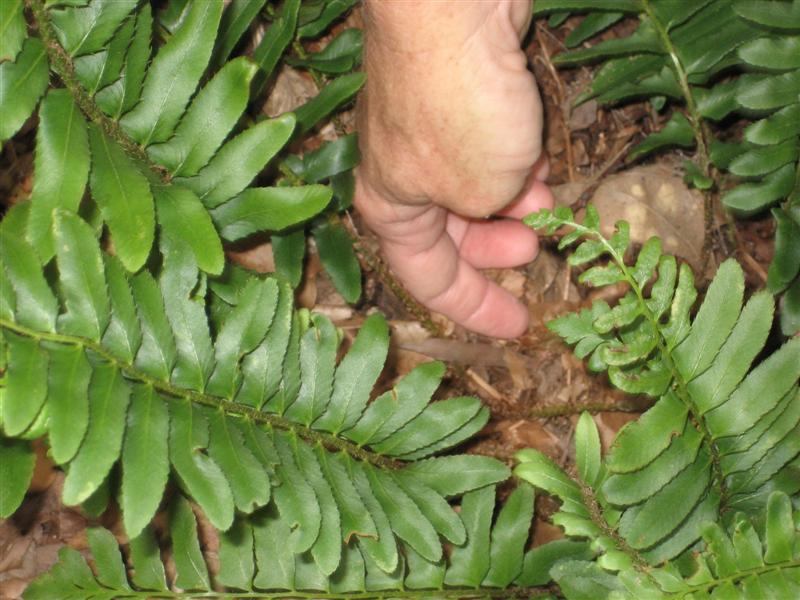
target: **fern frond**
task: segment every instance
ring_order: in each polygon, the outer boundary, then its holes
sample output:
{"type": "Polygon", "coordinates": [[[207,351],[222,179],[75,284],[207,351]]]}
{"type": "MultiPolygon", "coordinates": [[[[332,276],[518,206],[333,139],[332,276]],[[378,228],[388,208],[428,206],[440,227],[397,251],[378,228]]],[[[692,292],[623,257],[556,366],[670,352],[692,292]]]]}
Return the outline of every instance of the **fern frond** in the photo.
{"type": "MultiPolygon", "coordinates": [[[[57,209],[55,239],[59,286],[49,284],[31,246],[10,234],[2,236],[2,262],[9,285],[2,321],[6,369],[1,418],[6,436],[48,436],[53,458],[67,470],[62,499],[71,506],[87,502],[101,487],[115,464],[122,463],[120,506],[128,535],[135,538],[153,517],[171,473],[219,531],[231,528],[236,511],[247,515],[268,505],[275,506],[289,529],[288,546],[294,555],[308,552],[322,572],[331,576],[342,560],[342,544],[353,537],[380,538],[366,544],[367,551],[387,573],[396,569],[395,534],[426,560],[436,562],[443,556],[439,536],[463,544],[464,532],[446,499],[506,479],[508,468],[493,459],[467,456],[439,459],[465,472],[464,479],[454,483],[453,473],[435,476],[437,459],[415,463],[460,443],[485,425],[489,413],[475,398],[454,398],[428,404],[445,370],[437,363],[420,366],[374,402],[368,403],[388,352],[388,326],[379,314],[367,319],[348,352],[336,363],[341,337],[328,319],[318,314],[308,318],[293,311],[291,287],[276,278],[243,277],[233,295],[220,292],[231,303],[211,330],[206,311],[208,291],[190,246],[164,232],[160,241],[163,263],[154,278],[148,270],[129,277],[114,258],[103,259],[92,228],[77,215],[57,209]],[[385,511],[386,517],[369,519],[366,506],[385,511]],[[418,465],[418,477],[405,476],[405,464],[418,465]],[[371,496],[363,504],[354,499],[354,490],[371,496]]],[[[32,466],[23,461],[26,472],[10,476],[13,502],[19,502],[32,466]]],[[[8,441],[8,452],[25,452],[24,448],[8,441]]],[[[6,516],[17,507],[9,500],[3,503],[6,516]]]]}
{"type": "MultiPolygon", "coordinates": [[[[198,539],[197,524],[190,504],[179,495],[172,500],[170,524],[171,555],[175,568],[174,580],[168,582],[153,530],[147,528],[129,542],[128,553],[133,574],[129,577],[115,537],[102,527],[88,530],[93,571],[79,552],[66,547],[60,551],[58,564],[31,584],[23,595],[27,599],[58,597],[80,598],[130,598],[165,595],[175,598],[249,596],[263,598],[312,598],[321,595],[336,598],[414,598],[536,597],[547,595],[548,570],[560,559],[588,560],[591,556],[587,543],[558,541],[523,554],[533,510],[533,488],[522,482],[511,494],[491,524],[496,492],[492,485],[464,494],[459,515],[448,506],[440,512],[462,537],[449,557],[425,558],[419,522],[408,521],[407,535],[392,553],[388,566],[373,537],[364,536],[375,523],[379,532],[385,523],[409,517],[409,513],[399,511],[396,504],[409,501],[402,489],[409,483],[394,475],[384,475],[355,463],[343,455],[329,456],[323,451],[315,452],[324,468],[319,474],[330,484],[336,477],[344,481],[356,470],[356,487],[349,489],[348,500],[359,513],[354,515],[363,531],[330,547],[341,548],[341,559],[324,568],[319,558],[324,551],[320,541],[300,555],[285,551],[286,541],[293,538],[291,519],[271,505],[247,517],[238,517],[231,528],[219,536],[219,573],[212,582],[198,539]],[[386,486],[398,494],[388,504],[378,500],[386,486]],[[377,488],[359,482],[380,478],[377,488]],[[227,591],[218,591],[221,584],[227,591]]],[[[416,501],[430,495],[431,490],[416,482],[413,494],[416,501]]],[[[436,512],[435,504],[419,503],[426,512],[436,512]]],[[[327,539],[323,528],[318,540],[327,539]]]]}
{"type": "MultiPolygon", "coordinates": [[[[299,1],[285,4],[286,19],[277,20],[251,58],[226,59],[261,8],[254,3],[233,3],[223,11],[223,1],[191,3],[183,14],[172,14],[169,39],[151,52],[152,15],[149,3],[92,1],[83,5],[54,6],[41,0],[29,1],[36,37],[19,40],[19,20],[24,18],[21,2],[8,4],[9,56],[0,66],[0,107],[4,115],[0,141],[10,138],[35,110],[47,84],[48,63],[67,88],[49,92],[39,111],[41,121],[35,154],[37,166],[30,223],[24,235],[39,249],[44,263],[53,257],[52,209],[77,210],[85,189],[87,172],[91,170],[91,202],[96,203],[126,269],[137,272],[152,253],[156,224],[191,245],[201,270],[218,275],[222,268],[221,239],[237,240],[258,232],[278,232],[307,222],[327,207],[333,191],[321,186],[303,186],[300,178],[292,177],[293,188],[250,188],[255,178],[296,133],[306,132],[352,97],[363,84],[363,75],[348,73],[360,60],[360,37],[351,32],[305,65],[310,69],[338,59],[342,76],[331,81],[318,96],[297,109],[297,129],[292,114],[242,128],[239,121],[253,94],[261,89],[294,35],[315,36],[352,6],[352,2],[318,3],[319,14],[305,12],[298,23],[299,1]],[[192,216],[190,222],[175,220],[175,203],[192,216]],[[92,148],[85,143],[87,120],[92,148]],[[213,76],[197,91],[207,74],[213,76]]],[[[343,277],[335,277],[351,301],[360,294],[360,269],[350,261],[343,277]]],[[[340,256],[354,257],[348,238],[343,253],[339,243],[322,260],[340,275],[340,256]]],[[[314,182],[328,180],[342,170],[320,175],[314,182]]],[[[338,188],[347,196],[345,176],[338,188]]]]}
{"type": "MultiPolygon", "coordinates": [[[[600,235],[597,212],[589,205],[584,222],[578,224],[567,207],[527,216],[527,224],[552,232],[566,226],[561,247],[581,241],[569,259],[575,266],[608,255],[609,264],[589,268],[578,278],[599,287],[623,282],[630,290],[613,309],[600,300],[582,313],[559,318],[548,325],[568,342],[598,370],[607,370],[611,383],[630,393],[647,393],[658,400],[639,420],[621,429],[604,461],[603,476],[584,482],[601,507],[617,510],[611,524],[626,546],[641,554],[639,559],[653,565],[677,556],[701,537],[703,521],[717,521],[722,513],[733,508],[753,514],[760,512],[770,492],[777,488],[791,495],[800,490],[799,482],[774,476],[783,469],[792,474],[800,451],[800,410],[797,398],[800,375],[800,340],[792,339],[753,368],[754,361],[762,352],[773,321],[774,302],[767,292],[756,293],[743,307],[744,280],[741,268],[734,260],[722,263],[694,319],[689,316],[696,295],[690,269],[684,264],[677,279],[674,259],[660,256],[660,246],[655,238],[645,243],[632,265],[626,259],[628,240],[623,223],[609,240],[600,235]]],[[[598,536],[600,532],[581,506],[581,487],[564,482],[571,490],[559,516],[569,533],[588,532],[598,536]]],[[[521,468],[531,482],[548,489],[533,465],[521,468]]],[[[584,431],[580,444],[590,443],[584,431]]],[[[591,443],[596,461],[598,446],[591,443]]]]}

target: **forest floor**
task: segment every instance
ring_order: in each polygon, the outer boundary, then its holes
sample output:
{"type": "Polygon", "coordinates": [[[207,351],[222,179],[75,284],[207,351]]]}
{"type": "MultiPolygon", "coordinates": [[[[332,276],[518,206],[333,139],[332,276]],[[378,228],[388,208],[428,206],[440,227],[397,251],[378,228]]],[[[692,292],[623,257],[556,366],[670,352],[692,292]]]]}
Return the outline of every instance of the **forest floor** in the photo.
{"type": "MultiPolygon", "coordinates": [[[[611,388],[605,376],[593,375],[544,325],[551,318],[589,305],[599,294],[576,283],[578,273],[569,267],[552,242],[545,239],[536,261],[520,268],[491,270],[488,275],[530,307],[532,322],[529,332],[514,341],[498,341],[470,333],[437,314],[421,320],[418,310],[392,293],[392,282],[383,269],[374,269],[378,246],[354,213],[348,221],[359,242],[365,275],[363,299],[355,306],[348,305],[335,290],[312,248],[297,301],[303,306],[326,314],[344,331],[347,344],[369,312],[377,310],[386,315],[392,330],[391,350],[381,384],[384,388],[418,364],[435,359],[448,363],[448,374],[436,398],[467,394],[478,396],[491,408],[492,418],[484,430],[460,450],[490,455],[509,462],[516,450],[533,446],[568,467],[573,459],[572,436],[581,411],[591,410],[606,448],[621,427],[648,407],[649,399],[628,396],[611,388]]],[[[573,100],[590,86],[593,68],[557,70],[550,59],[564,49],[562,42],[572,24],[553,30],[537,21],[527,52],[545,102],[546,148],[551,164],[550,182],[558,201],[579,210],[591,199],[607,226],[623,217],[632,223],[632,238],[641,242],[654,233],[663,238],[666,251],[678,255],[694,266],[701,289],[721,261],[732,255],[741,261],[751,289],[763,286],[773,250],[774,225],[769,217],[734,222],[718,211],[710,245],[704,243],[702,198],[683,183],[679,167],[685,156],[675,151],[628,165],[626,152],[669,117],[641,102],[618,108],[599,107],[593,100],[573,109],[573,100]]],[[[55,563],[60,546],[87,549],[86,527],[99,523],[121,533],[119,511],[112,507],[96,519],[59,503],[63,476],[41,452],[30,494],[13,518],[0,522],[0,599],[17,598],[32,579],[55,563]]],[[[7,144],[0,159],[0,197],[12,203],[29,195],[33,165],[33,135],[19,136],[21,142],[7,144]]],[[[292,108],[315,94],[315,83],[305,74],[285,68],[262,110],[271,115],[292,108]]],[[[260,244],[230,252],[231,258],[251,268],[268,272],[272,267],[270,246],[260,244]]],[[[346,113],[306,143],[309,150],[339,132],[352,130],[352,113],[346,113]]],[[[540,518],[534,525],[534,544],[560,537],[560,531],[540,518]]],[[[215,539],[210,527],[204,527],[205,546],[213,566],[215,539]]],[[[624,288],[599,291],[609,303],[624,295],[624,288]]],[[[623,21],[604,36],[619,37],[631,25],[623,21]]],[[[546,497],[537,514],[549,514],[546,497]]],[[[347,20],[357,24],[358,14],[347,20]]]]}

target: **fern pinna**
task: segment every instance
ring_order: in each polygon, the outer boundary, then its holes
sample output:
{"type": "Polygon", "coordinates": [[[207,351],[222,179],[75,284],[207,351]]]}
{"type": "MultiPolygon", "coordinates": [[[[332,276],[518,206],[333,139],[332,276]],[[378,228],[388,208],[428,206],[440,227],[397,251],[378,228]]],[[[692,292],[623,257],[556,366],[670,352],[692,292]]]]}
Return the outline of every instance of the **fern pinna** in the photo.
{"type": "Polygon", "coordinates": [[[581,223],[566,206],[529,216],[527,223],[552,233],[564,227],[561,249],[581,241],[568,261],[575,267],[604,258],[609,262],[587,268],[579,280],[597,287],[625,283],[629,290],[613,309],[602,299],[576,314],[560,317],[548,325],[597,371],[607,371],[612,383],[626,392],[655,397],[654,406],[619,432],[608,454],[601,460],[599,435],[589,414],[582,416],[575,434],[577,473],[570,477],[539,451],[520,451],[515,475],[557,496],[563,503],[552,519],[571,537],[591,539],[596,560],[556,565],[552,574],[571,599],[593,588],[594,597],[733,597],[752,598],[752,591],[762,589],[765,597],[793,597],[800,589],[800,553],[789,499],[800,491],[800,338],[795,337],[752,367],[763,351],[773,321],[774,301],[767,291],[756,292],[743,306],[744,280],[740,265],[731,259],[721,264],[694,319],[689,315],[697,295],[691,270],[685,263],[678,268],[674,257],[661,255],[658,237],[645,243],[632,264],[626,260],[629,244],[627,223],[620,222],[614,235],[606,240],[600,232],[598,214],[590,204],[581,223]],[[744,514],[759,520],[767,510],[767,550],[778,542],[784,550],[764,560],[760,540],[744,514]],[[702,551],[695,565],[691,556],[702,551]]]}
{"type": "Polygon", "coordinates": [[[533,8],[536,15],[549,15],[553,26],[562,23],[571,12],[587,14],[564,40],[568,50],[554,57],[555,64],[566,65],[605,61],[593,78],[590,89],[576,100],[582,102],[592,98],[608,104],[647,98],[660,112],[668,102],[679,105],[664,124],[630,152],[632,159],[668,146],[695,149],[694,160],[685,162],[686,179],[706,193],[707,221],[720,190],[722,204],[736,215],[750,216],[771,209],[777,225],[775,255],[769,270],[768,289],[775,294],[783,292],[781,315],[782,331],[789,336],[800,329],[800,135],[800,0],[699,0],[685,3],[672,0],[538,0],[533,8]],[[627,16],[636,16],[640,23],[631,36],[584,44],[627,16]],[[749,122],[740,139],[731,141],[726,124],[734,117],[749,122]],[[722,178],[721,170],[737,177],[735,184],[722,178]]]}

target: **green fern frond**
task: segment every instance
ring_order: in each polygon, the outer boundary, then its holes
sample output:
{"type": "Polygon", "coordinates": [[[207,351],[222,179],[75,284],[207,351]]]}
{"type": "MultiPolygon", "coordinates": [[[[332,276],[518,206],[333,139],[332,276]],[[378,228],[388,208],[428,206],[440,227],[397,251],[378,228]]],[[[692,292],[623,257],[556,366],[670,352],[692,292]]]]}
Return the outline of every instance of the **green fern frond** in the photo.
{"type": "MultiPolygon", "coordinates": [[[[212,335],[206,312],[207,289],[191,249],[178,238],[161,234],[161,270],[128,276],[114,257],[103,258],[91,227],[76,214],[57,209],[55,241],[59,286],[50,286],[28,243],[10,233],[2,236],[2,263],[9,287],[3,295],[3,355],[7,360],[0,417],[6,437],[32,438],[48,434],[53,459],[67,470],[63,491],[64,504],[75,505],[90,501],[119,461],[122,470],[120,503],[128,536],[136,537],[154,516],[171,473],[219,531],[230,529],[236,512],[249,515],[272,502],[292,533],[287,535],[289,554],[309,553],[327,576],[334,572],[342,559],[342,543],[353,536],[375,538],[374,559],[388,572],[394,571],[395,534],[429,562],[442,559],[440,535],[455,543],[464,543],[464,531],[446,499],[506,479],[509,470],[496,460],[474,456],[420,461],[460,443],[485,426],[489,413],[475,398],[454,398],[428,404],[445,370],[437,363],[420,366],[388,392],[368,404],[388,351],[388,327],[380,314],[367,319],[346,355],[336,364],[341,336],[326,317],[294,312],[291,287],[276,278],[246,276],[212,335]],[[374,492],[367,505],[387,513],[388,519],[369,519],[364,505],[352,497],[357,488],[374,492]],[[440,460],[471,475],[455,483],[456,472],[424,479],[440,460]],[[408,478],[404,465],[417,465],[422,475],[408,478]]],[[[10,476],[3,516],[13,513],[29,480],[32,466],[26,457],[10,476]]],[[[31,449],[5,441],[4,452],[30,456],[31,449]]]]}
{"type": "MultiPolygon", "coordinates": [[[[522,482],[510,495],[492,524],[496,489],[491,485],[464,494],[458,515],[446,503],[439,509],[436,502],[418,502],[429,494],[422,484],[399,474],[384,474],[355,463],[343,454],[331,456],[318,449],[322,475],[337,495],[337,481],[354,480],[345,491],[354,513],[343,513],[342,523],[356,524],[360,531],[342,543],[337,537],[333,546],[341,549],[340,559],[327,565],[320,559],[321,545],[299,554],[281,550],[293,537],[291,518],[271,505],[247,517],[238,517],[230,529],[219,536],[219,574],[212,578],[199,544],[196,518],[189,503],[179,495],[172,500],[170,524],[171,557],[175,568],[174,580],[167,580],[158,542],[149,527],[127,543],[132,573],[129,577],[115,537],[108,531],[99,527],[88,531],[93,571],[80,553],[67,547],[60,551],[58,564],[31,584],[23,595],[27,599],[60,597],[65,598],[211,597],[312,598],[322,595],[329,598],[526,598],[548,596],[549,569],[560,559],[587,560],[592,557],[587,543],[560,541],[523,553],[533,512],[533,488],[522,482]],[[444,519],[440,526],[458,533],[451,555],[426,556],[424,517],[418,513],[414,518],[402,504],[406,502],[403,490],[414,496],[421,510],[444,519]],[[389,524],[408,533],[397,546],[381,544],[382,536],[389,524]],[[388,502],[381,497],[388,491],[395,496],[388,502]]],[[[324,512],[319,539],[327,539],[326,520],[324,512]]]]}
{"type": "Polygon", "coordinates": [[[647,241],[632,264],[625,259],[629,244],[624,222],[609,240],[600,235],[597,211],[589,205],[583,224],[576,221],[569,209],[562,207],[526,217],[527,224],[551,232],[566,227],[560,247],[580,242],[568,261],[577,266],[607,255],[609,263],[586,269],[578,278],[597,287],[622,283],[630,290],[613,309],[600,300],[582,313],[559,318],[548,325],[598,370],[607,370],[611,383],[630,393],[645,393],[658,399],[639,420],[621,429],[601,467],[584,465],[586,460],[599,461],[599,444],[583,430],[576,438],[579,447],[592,447],[592,452],[578,453],[578,471],[588,478],[579,484],[561,476],[559,487],[551,489],[556,467],[542,457],[522,455],[520,460],[531,460],[517,468],[516,474],[560,496],[564,502],[555,522],[564,526],[568,535],[600,536],[607,527],[641,564],[658,564],[681,554],[701,537],[703,523],[718,520],[732,509],[755,515],[762,511],[771,492],[778,490],[792,495],[800,491],[797,467],[800,454],[800,339],[792,339],[757,364],[773,322],[774,301],[766,291],[755,294],[743,307],[744,277],[736,261],[723,262],[694,318],[689,317],[696,296],[690,268],[683,264],[677,277],[674,258],[661,256],[657,238],[647,241]],[[587,493],[592,499],[594,513],[587,511],[587,493]],[[598,525],[598,510],[609,518],[598,525]]]}

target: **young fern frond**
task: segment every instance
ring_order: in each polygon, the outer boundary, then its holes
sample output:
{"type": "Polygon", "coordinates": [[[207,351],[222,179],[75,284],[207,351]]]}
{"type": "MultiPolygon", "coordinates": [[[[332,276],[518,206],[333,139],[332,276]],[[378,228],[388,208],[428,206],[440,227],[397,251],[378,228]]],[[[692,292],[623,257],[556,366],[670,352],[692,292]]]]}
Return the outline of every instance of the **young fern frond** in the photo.
{"type": "MultiPolygon", "coordinates": [[[[298,554],[279,550],[292,535],[292,522],[272,505],[249,516],[239,518],[219,539],[219,574],[212,578],[200,548],[196,520],[189,503],[178,495],[171,504],[170,534],[174,579],[168,582],[154,531],[147,527],[127,545],[132,573],[129,577],[115,538],[109,531],[98,527],[87,532],[95,570],[91,570],[81,554],[70,548],[61,549],[58,564],[26,588],[25,600],[52,598],[186,598],[201,597],[316,598],[356,599],[403,598],[528,598],[548,595],[549,571],[556,561],[566,559],[587,560],[592,556],[586,543],[560,541],[523,554],[533,511],[533,488],[523,482],[514,490],[492,524],[495,488],[491,485],[465,493],[459,515],[448,508],[447,519],[462,531],[462,540],[450,556],[431,561],[423,557],[412,543],[405,540],[387,554],[370,548],[384,538],[355,537],[345,540],[341,559],[333,570],[323,570],[312,551],[298,554]],[[390,569],[380,563],[388,559],[390,569]]],[[[382,508],[379,487],[371,488],[366,479],[381,478],[383,485],[399,489],[413,481],[398,474],[384,475],[360,467],[342,455],[330,458],[340,471],[358,472],[350,502],[364,502],[369,510],[363,518],[374,518],[379,530],[401,517],[401,507],[394,504],[382,508]]],[[[427,510],[438,511],[432,504],[427,510]]],[[[409,522],[412,529],[418,524],[409,522]]]]}
{"type": "MultiPolygon", "coordinates": [[[[761,355],[771,326],[774,305],[767,292],[756,293],[742,308],[744,281],[740,266],[732,259],[722,264],[693,320],[689,315],[697,294],[688,265],[677,268],[673,257],[662,257],[656,237],[645,243],[632,265],[625,259],[629,246],[626,223],[618,223],[616,233],[608,240],[600,232],[597,211],[590,205],[581,224],[565,206],[526,217],[527,224],[551,232],[566,227],[560,247],[580,242],[568,261],[577,266],[607,255],[609,263],[584,270],[579,279],[596,287],[625,283],[630,290],[613,309],[600,300],[577,315],[567,315],[549,323],[550,328],[575,347],[596,371],[607,370],[611,383],[630,393],[644,393],[657,398],[654,405],[637,421],[621,429],[601,467],[584,468],[589,474],[580,486],[559,476],[569,493],[557,521],[570,535],[600,535],[607,526],[643,564],[659,564],[680,555],[701,537],[703,523],[720,519],[732,510],[758,515],[775,489],[793,495],[800,491],[800,339],[792,339],[753,367],[754,360],[761,355]],[[606,522],[602,526],[593,521],[585,505],[584,494],[589,492],[606,522]]],[[[556,468],[537,454],[527,466],[518,467],[517,474],[545,488],[541,475],[556,468]]]]}
{"type": "Polygon", "coordinates": [[[605,61],[592,80],[591,89],[577,99],[579,103],[594,97],[605,104],[647,98],[660,110],[668,99],[682,105],[664,124],[631,151],[631,159],[671,146],[696,149],[695,162],[686,161],[686,179],[702,190],[726,188],[718,171],[726,171],[745,180],[722,194],[721,202],[737,215],[753,215],[771,207],[777,224],[775,257],[770,267],[768,288],[773,294],[787,290],[782,302],[781,325],[786,336],[800,330],[800,103],[800,42],[800,2],[796,0],[706,0],[688,3],[666,0],[539,0],[534,7],[534,15],[566,15],[572,12],[587,14],[566,40],[567,47],[574,48],[607,29],[625,16],[636,16],[641,23],[628,38],[614,38],[556,55],[554,63],[568,65],[605,61]],[[741,141],[734,143],[720,141],[711,127],[734,115],[752,120],[741,141]]]}
{"type": "MultiPolygon", "coordinates": [[[[219,275],[224,263],[221,240],[235,241],[258,232],[276,233],[302,226],[329,206],[335,191],[338,201],[331,211],[347,207],[352,193],[352,172],[358,154],[319,157],[315,181],[292,172],[292,187],[254,187],[253,181],[296,134],[305,132],[353,97],[364,82],[363,73],[345,73],[331,82],[319,95],[293,113],[242,127],[248,102],[261,91],[297,31],[300,1],[285,2],[282,15],[273,24],[252,56],[225,61],[259,12],[246,3],[233,3],[224,10],[222,0],[188,3],[177,17],[168,40],[150,56],[154,22],[149,3],[94,1],[75,6],[32,0],[27,3],[37,37],[17,36],[20,22],[25,33],[23,2],[4,3],[5,20],[11,29],[0,68],[0,108],[4,115],[0,141],[12,137],[39,105],[34,189],[26,209],[24,237],[36,248],[45,264],[55,255],[52,212],[58,208],[77,211],[88,183],[91,199],[80,207],[83,214],[91,214],[97,231],[107,225],[122,265],[136,273],[150,257],[158,227],[190,245],[200,268],[211,275],[219,275]],[[49,67],[67,88],[46,91],[49,67]],[[334,188],[317,183],[337,179],[334,188]],[[207,76],[209,63],[220,69],[207,76]]],[[[355,301],[360,293],[360,271],[348,238],[322,259],[349,300],[355,301]]],[[[352,1],[327,6],[325,14],[307,15],[305,25],[324,28],[353,5],[352,1]]],[[[296,274],[304,256],[304,247],[280,255],[279,271],[296,274]]],[[[349,35],[337,47],[339,52],[349,52],[351,69],[359,61],[360,41],[349,35]]],[[[300,277],[290,278],[295,287],[300,277]]]]}

